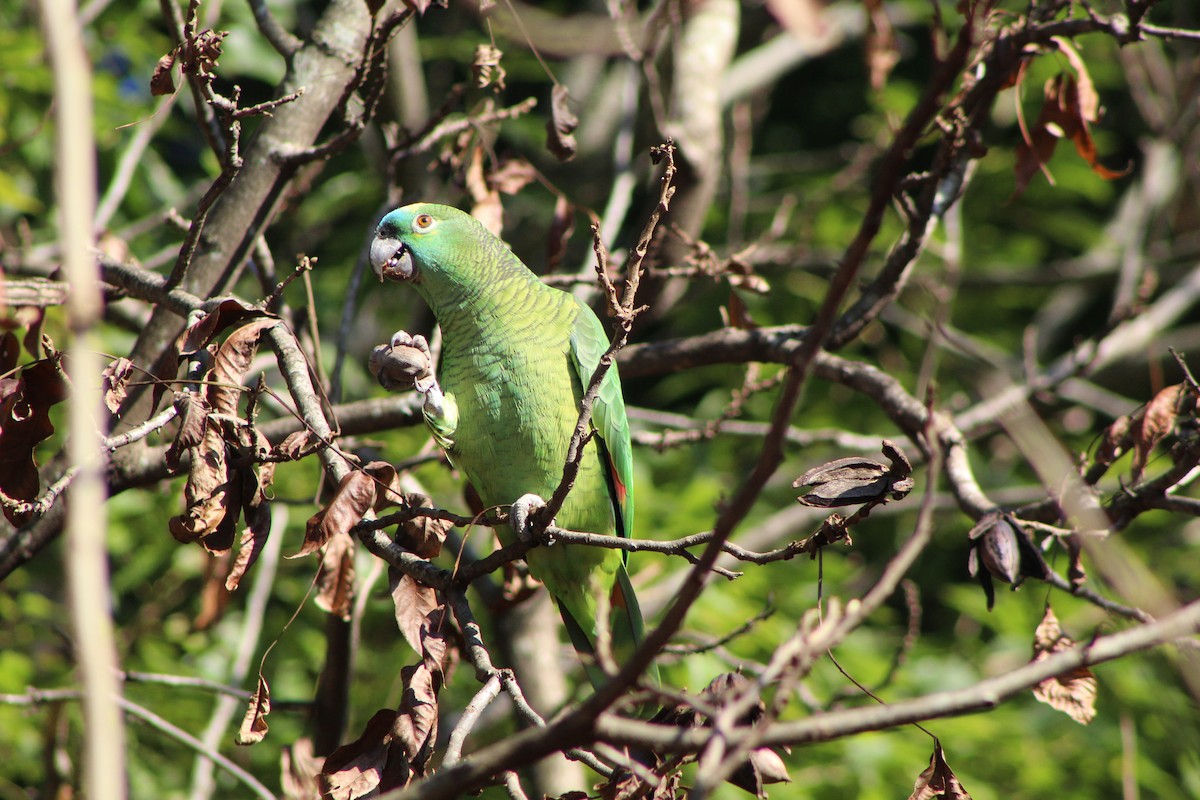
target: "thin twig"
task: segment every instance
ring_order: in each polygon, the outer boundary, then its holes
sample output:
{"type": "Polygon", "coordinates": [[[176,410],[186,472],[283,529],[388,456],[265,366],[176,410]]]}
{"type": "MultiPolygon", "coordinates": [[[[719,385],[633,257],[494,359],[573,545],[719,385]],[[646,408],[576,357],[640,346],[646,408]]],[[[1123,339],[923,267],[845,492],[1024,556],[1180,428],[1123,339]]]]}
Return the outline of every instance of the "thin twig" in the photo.
{"type": "Polygon", "coordinates": [[[125,698],[118,698],[119,705],[127,712],[139,718],[157,730],[167,735],[209,759],[236,778],[262,800],[275,800],[275,795],[251,774],[220,753],[205,746],[200,740],[151,711],[125,698]]]}

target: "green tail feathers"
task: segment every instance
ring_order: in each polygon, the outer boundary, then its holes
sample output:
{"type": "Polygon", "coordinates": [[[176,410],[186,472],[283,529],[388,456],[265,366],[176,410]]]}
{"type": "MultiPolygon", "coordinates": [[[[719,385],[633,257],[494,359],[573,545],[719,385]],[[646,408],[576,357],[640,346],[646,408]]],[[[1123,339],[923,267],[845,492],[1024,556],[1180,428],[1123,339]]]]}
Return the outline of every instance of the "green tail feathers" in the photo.
{"type": "MultiPolygon", "coordinates": [[[[645,639],[644,623],[639,604],[627,571],[623,565],[616,572],[616,579],[610,595],[609,625],[611,633],[612,656],[618,668],[626,662],[645,639]]],[[[569,639],[579,655],[590,683],[596,690],[609,679],[596,659],[595,636],[584,629],[565,603],[557,602],[569,639]]],[[[644,674],[657,686],[661,683],[656,665],[652,662],[644,674]]]]}

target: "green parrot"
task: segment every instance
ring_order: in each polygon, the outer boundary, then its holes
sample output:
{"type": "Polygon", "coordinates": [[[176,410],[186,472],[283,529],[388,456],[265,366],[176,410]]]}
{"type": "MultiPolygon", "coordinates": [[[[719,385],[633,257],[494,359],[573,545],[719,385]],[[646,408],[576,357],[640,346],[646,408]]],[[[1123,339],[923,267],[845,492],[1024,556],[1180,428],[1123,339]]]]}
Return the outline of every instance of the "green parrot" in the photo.
{"type": "MultiPolygon", "coordinates": [[[[553,494],[560,482],[570,440],[578,420],[580,401],[609,342],[603,326],[590,308],[570,294],[543,284],[504,244],[473,217],[453,207],[420,202],[394,210],[382,218],[370,248],[370,262],[378,278],[410,282],[431,308],[442,330],[441,360],[434,378],[427,341],[400,331],[392,337],[391,348],[405,347],[424,355],[424,365],[414,373],[416,389],[424,394],[423,416],[452,463],[466,475],[486,506],[512,507],[518,518],[553,494]]],[[[558,605],[571,642],[582,657],[591,682],[597,686],[604,678],[594,661],[598,597],[603,592],[610,600],[610,630],[615,658],[625,659],[644,637],[643,619],[627,573],[625,551],[561,543],[532,549],[526,557],[531,573],[544,584],[558,605]]],[[[585,450],[577,481],[556,516],[556,525],[570,530],[631,537],[634,504],[630,437],[618,373],[614,367],[606,373],[591,414],[594,436],[585,450]]],[[[512,529],[498,531],[506,545],[517,536],[512,529]]]]}

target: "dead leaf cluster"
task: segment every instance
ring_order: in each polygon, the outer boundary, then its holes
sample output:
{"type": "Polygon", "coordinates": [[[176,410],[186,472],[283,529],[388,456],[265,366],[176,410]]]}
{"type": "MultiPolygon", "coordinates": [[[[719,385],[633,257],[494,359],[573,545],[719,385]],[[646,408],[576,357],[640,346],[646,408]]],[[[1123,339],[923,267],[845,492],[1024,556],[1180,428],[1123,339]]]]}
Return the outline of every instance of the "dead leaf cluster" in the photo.
{"type": "MultiPolygon", "coordinates": [[[[740,673],[724,673],[714,678],[700,694],[696,703],[682,703],[662,709],[651,721],[682,728],[709,728],[722,708],[745,694],[751,685],[750,680],[740,673]]],[[[766,785],[791,781],[786,765],[774,748],[758,747],[751,751],[745,761],[736,768],[728,779],[730,783],[760,798],[767,798],[766,785]]],[[[739,725],[754,726],[763,721],[766,709],[763,701],[759,700],[737,720],[739,725]]],[[[617,800],[633,797],[674,798],[675,794],[660,794],[660,790],[673,789],[678,783],[660,783],[653,794],[611,794],[617,800]]],[[[667,773],[665,767],[679,767],[683,762],[666,762],[662,756],[655,755],[656,774],[678,774],[676,768],[667,773]]],[[[610,783],[618,780],[622,786],[629,784],[629,777],[619,773],[610,783]]],[[[611,796],[602,790],[602,796],[611,796]]]]}
{"type": "Polygon", "coordinates": [[[1095,463],[1105,466],[1110,465],[1126,452],[1133,452],[1130,470],[1131,480],[1136,483],[1141,480],[1152,450],[1182,423],[1195,427],[1200,405],[1200,398],[1185,382],[1163,388],[1146,404],[1132,414],[1123,416],[1114,421],[1105,431],[1095,454],[1095,463]]]}
{"type": "MultiPolygon", "coordinates": [[[[404,689],[399,709],[378,711],[358,740],[335,751],[327,760],[320,776],[323,797],[351,800],[376,792],[402,787],[427,774],[437,736],[439,711],[438,696],[458,657],[457,638],[444,598],[436,591],[393,569],[388,572],[398,628],[420,658],[418,662],[399,671],[404,689]]],[[[431,558],[439,554],[450,523],[419,516],[400,525],[395,542],[420,557],[431,558]]],[[[404,501],[411,507],[427,506],[430,499],[422,495],[410,495],[404,501]]],[[[377,476],[387,471],[377,464],[364,469],[375,467],[377,476]]],[[[361,504],[368,494],[361,492],[355,495],[361,504]]],[[[336,536],[349,538],[345,531],[336,536]]]]}
{"type": "MultiPolygon", "coordinates": [[[[1099,98],[1083,60],[1068,39],[1054,36],[1052,40],[1066,57],[1075,73],[1063,72],[1047,81],[1043,89],[1043,106],[1032,130],[1026,128],[1023,116],[1019,116],[1023,138],[1017,147],[1015,196],[1023,192],[1039,169],[1053,186],[1054,180],[1047,165],[1059,141],[1067,138],[1074,143],[1078,153],[1089,165],[1095,174],[1107,180],[1123,177],[1132,169],[1112,170],[1100,163],[1096,145],[1091,135],[1091,125],[1099,122],[1101,109],[1099,98]]],[[[1023,81],[1028,61],[1024,61],[1013,80],[1018,89],[1023,81]]]]}
{"type": "Polygon", "coordinates": [[[183,73],[207,76],[214,71],[222,51],[223,41],[229,32],[206,29],[197,33],[194,38],[184,41],[159,59],[150,79],[150,89],[152,96],[171,95],[176,89],[172,73],[173,68],[177,62],[183,73]]]}
{"type": "MultiPolygon", "coordinates": [[[[183,543],[198,542],[211,553],[223,554],[232,548],[239,518],[245,521],[238,552],[224,584],[232,592],[261,552],[270,530],[270,511],[267,492],[273,480],[274,463],[267,460],[273,450],[263,434],[239,414],[239,402],[245,391],[241,383],[265,331],[279,323],[278,317],[230,299],[189,327],[178,344],[180,356],[205,364],[201,386],[175,394],[179,421],[176,436],[167,454],[168,464],[177,469],[187,456],[188,474],[184,490],[185,511],[168,521],[172,536],[183,543]],[[216,338],[228,329],[233,329],[218,345],[216,338]]],[[[119,404],[120,381],[114,381],[114,395],[107,402],[119,404]]],[[[291,438],[281,446],[281,452],[295,448],[297,439],[291,438]]],[[[110,368],[115,377],[123,371],[116,365],[110,368]]]]}

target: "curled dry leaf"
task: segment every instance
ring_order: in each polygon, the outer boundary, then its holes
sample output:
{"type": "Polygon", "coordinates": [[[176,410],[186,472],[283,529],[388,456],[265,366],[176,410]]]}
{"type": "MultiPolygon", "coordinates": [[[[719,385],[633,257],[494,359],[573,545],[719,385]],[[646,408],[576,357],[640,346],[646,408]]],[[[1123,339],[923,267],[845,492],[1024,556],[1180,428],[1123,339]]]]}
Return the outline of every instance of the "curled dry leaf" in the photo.
{"type": "Polygon", "coordinates": [[[128,384],[133,374],[133,364],[128,358],[117,358],[102,371],[102,387],[104,394],[104,403],[111,413],[116,414],[126,397],[128,384]]]}
{"type": "MultiPolygon", "coordinates": [[[[257,559],[266,543],[271,527],[271,517],[269,500],[266,492],[273,480],[275,464],[264,464],[259,470],[245,469],[240,471],[240,478],[243,482],[242,497],[242,514],[245,522],[238,553],[232,564],[225,588],[231,592],[237,589],[242,577],[257,559]]],[[[265,437],[258,433],[261,446],[266,446],[265,437]]]]}
{"type": "MultiPolygon", "coordinates": [[[[423,558],[432,558],[440,554],[442,546],[449,531],[453,526],[452,522],[427,516],[418,516],[404,522],[397,532],[396,540],[399,545],[423,558]]],[[[432,500],[426,495],[414,492],[405,496],[405,505],[410,508],[423,508],[431,506],[432,500]]]]}
{"type": "Polygon", "coordinates": [[[270,694],[267,682],[260,672],[257,687],[250,700],[242,722],[235,737],[235,743],[244,746],[256,744],[264,738],[269,729],[266,719],[271,710],[270,694]]]}
{"type": "Polygon", "coordinates": [[[437,594],[433,588],[418,583],[411,577],[393,569],[389,569],[389,583],[394,604],[397,626],[412,649],[418,654],[422,653],[423,641],[429,630],[429,616],[439,605],[437,594]]]}
{"type": "MultiPolygon", "coordinates": [[[[675,800],[681,796],[680,791],[681,774],[676,770],[669,771],[664,775],[649,773],[654,779],[653,784],[643,779],[644,771],[641,776],[619,768],[608,780],[596,787],[599,800],[675,800]]],[[[563,796],[560,800],[571,800],[572,793],[563,796]]],[[[585,794],[578,800],[584,800],[589,796],[585,794]]]]}
{"type": "Polygon", "coordinates": [[[1123,415],[1115,420],[1105,430],[1098,445],[1094,460],[1097,464],[1108,466],[1115,462],[1129,447],[1131,442],[1130,435],[1132,419],[1129,415],[1123,415]]]}
{"type": "Polygon", "coordinates": [[[310,800],[320,796],[320,789],[318,785],[318,778],[325,760],[315,756],[312,739],[304,736],[291,745],[283,746],[280,763],[282,797],[286,800],[310,800]]]}
{"type": "MultiPolygon", "coordinates": [[[[54,427],[49,416],[50,408],[67,398],[67,386],[61,373],[60,356],[44,359],[28,365],[13,373],[19,349],[15,335],[9,332],[4,335],[4,362],[0,380],[0,488],[10,498],[30,502],[38,497],[41,485],[35,457],[35,447],[54,433],[54,427]]],[[[18,527],[30,520],[32,514],[4,505],[4,515],[11,524],[18,527]]]]}
{"type": "Polygon", "coordinates": [[[177,343],[177,349],[181,358],[190,356],[213,342],[218,335],[231,326],[250,320],[259,318],[280,319],[276,316],[259,308],[234,299],[228,299],[223,301],[214,309],[201,317],[184,331],[177,343]]]}
{"type": "Polygon", "coordinates": [[[723,325],[729,328],[748,330],[753,330],[759,327],[752,317],[745,303],[736,291],[730,291],[727,305],[720,308],[723,325]]]}
{"type": "MultiPolygon", "coordinates": [[[[211,418],[202,419],[203,431],[199,442],[190,449],[191,461],[184,493],[186,511],[182,514],[170,519],[169,528],[173,536],[182,543],[197,541],[217,532],[225,525],[230,508],[238,508],[238,503],[231,503],[231,495],[237,484],[230,481],[226,446],[219,427],[211,418]]],[[[228,528],[236,524],[236,513],[228,528]]]]}
{"type": "Polygon", "coordinates": [[[888,76],[900,58],[896,35],[882,0],[866,0],[865,4],[868,12],[869,23],[865,42],[866,60],[872,89],[877,92],[884,88],[888,76]]]}
{"type": "Polygon", "coordinates": [[[173,94],[176,88],[172,74],[178,47],[160,58],[155,67],[150,80],[150,91],[152,96],[159,96],[173,94]]]}
{"type": "Polygon", "coordinates": [[[505,87],[506,72],[501,63],[503,52],[492,44],[484,43],[476,46],[471,68],[473,78],[476,88],[483,89],[493,85],[496,91],[503,91],[505,87]]]}
{"type": "Polygon", "coordinates": [[[318,438],[307,429],[303,429],[292,433],[272,449],[273,455],[289,460],[297,460],[308,453],[308,447],[318,438]]]}
{"type": "Polygon", "coordinates": [[[1015,170],[1016,180],[1014,196],[1021,194],[1028,185],[1034,174],[1041,170],[1053,184],[1052,178],[1046,166],[1060,139],[1072,139],[1078,154],[1086,160],[1094,173],[1107,180],[1118,178],[1128,174],[1130,167],[1117,171],[1111,170],[1101,164],[1090,130],[1090,123],[1095,122],[1099,110],[1089,78],[1082,91],[1080,81],[1070,74],[1062,73],[1045,83],[1043,106],[1032,131],[1017,145],[1015,170]]]}
{"type": "Polygon", "coordinates": [[[344,477],[327,506],[320,510],[307,521],[305,541],[301,548],[292,558],[308,555],[318,550],[338,534],[347,534],[374,505],[376,494],[375,478],[363,471],[354,470],[344,477]]]}
{"type": "Polygon", "coordinates": [[[177,413],[177,430],[175,438],[166,453],[166,463],[173,469],[178,468],[183,452],[199,445],[203,438],[208,414],[211,410],[201,397],[191,392],[176,392],[173,400],[177,413]]]}
{"type": "Polygon", "coordinates": [[[322,562],[317,577],[315,603],[321,609],[344,620],[350,619],[354,594],[354,580],[355,576],[354,559],[354,539],[347,533],[339,532],[326,543],[322,557],[322,562]]]}
{"type": "MultiPolygon", "coordinates": [[[[1086,667],[1077,667],[1064,674],[1044,680],[1034,687],[1033,692],[1037,700],[1065,713],[1080,724],[1088,724],[1095,716],[1095,705],[1098,683],[1094,673],[1086,667]]],[[[1063,631],[1051,607],[1047,606],[1043,619],[1035,632],[1032,663],[1037,663],[1056,653],[1072,648],[1075,644],[1063,631]]]]}
{"type": "Polygon", "coordinates": [[[1134,482],[1141,480],[1151,452],[1178,424],[1180,416],[1194,417],[1198,408],[1196,398],[1186,385],[1181,383],[1169,386],[1161,390],[1145,405],[1132,414],[1119,417],[1105,431],[1098,446],[1094,459],[1095,463],[1106,466],[1111,465],[1127,451],[1132,450],[1131,477],[1134,482]]]}
{"type": "Polygon", "coordinates": [[[1041,552],[1032,542],[1019,522],[1009,514],[999,511],[995,511],[984,515],[968,534],[972,543],[968,559],[968,573],[978,579],[986,595],[988,611],[992,610],[994,603],[993,577],[1017,587],[1027,577],[1042,579],[1048,577],[1049,569],[1041,552]]]}
{"type": "Polygon", "coordinates": [[[919,775],[909,800],[970,800],[970,795],[963,787],[946,762],[940,742],[935,739],[935,747],[928,767],[919,775]]]}
{"type": "Polygon", "coordinates": [[[490,185],[486,179],[483,163],[484,151],[482,146],[475,146],[471,151],[470,161],[465,172],[465,184],[473,202],[470,213],[490,232],[497,237],[501,236],[503,225],[503,207],[500,200],[499,191],[490,185]]]}
{"type": "Polygon", "coordinates": [[[1141,481],[1151,450],[1175,428],[1182,400],[1190,395],[1182,383],[1161,389],[1150,402],[1135,414],[1130,431],[1133,450],[1133,457],[1131,467],[1131,477],[1134,482],[1141,481]]]}
{"type": "Polygon", "coordinates": [[[565,162],[573,159],[577,151],[577,144],[573,133],[580,121],[569,108],[569,93],[565,85],[557,84],[552,88],[551,103],[551,119],[546,122],[547,138],[547,147],[552,154],[561,161],[565,162]]]}
{"type": "Polygon", "coordinates": [[[240,423],[238,411],[243,376],[256,353],[262,333],[278,323],[278,318],[230,299],[199,320],[185,333],[179,349],[193,356],[208,346],[215,335],[233,325],[238,325],[215,350],[205,381],[203,402],[189,392],[175,397],[181,420],[179,433],[167,455],[168,464],[177,465],[185,448],[191,456],[185,492],[186,512],[169,520],[170,533],[181,542],[199,541],[209,552],[223,553],[232,547],[239,515],[245,508],[251,537],[244,538],[237,571],[229,576],[234,586],[258,554],[269,528],[265,493],[273,467],[266,467],[258,473],[243,453],[268,451],[267,442],[259,435],[252,440],[249,425],[240,423]]]}
{"type": "Polygon", "coordinates": [[[218,348],[209,377],[210,383],[207,388],[208,402],[215,412],[236,416],[243,377],[257,351],[262,333],[278,323],[277,318],[263,318],[250,321],[234,330],[218,348]]]}
{"type": "Polygon", "coordinates": [[[392,729],[397,717],[397,711],[384,709],[375,713],[358,739],[340,747],[327,757],[319,777],[322,798],[333,800],[354,800],[377,792],[381,784],[388,759],[388,747],[393,737],[392,729]]]}
{"type": "Polygon", "coordinates": [[[883,451],[892,463],[888,466],[867,458],[853,457],[838,459],[809,470],[792,483],[795,488],[812,487],[797,500],[807,506],[827,508],[869,503],[873,504],[887,502],[889,498],[899,500],[908,494],[914,486],[909,461],[893,442],[884,439],[883,451]]]}

